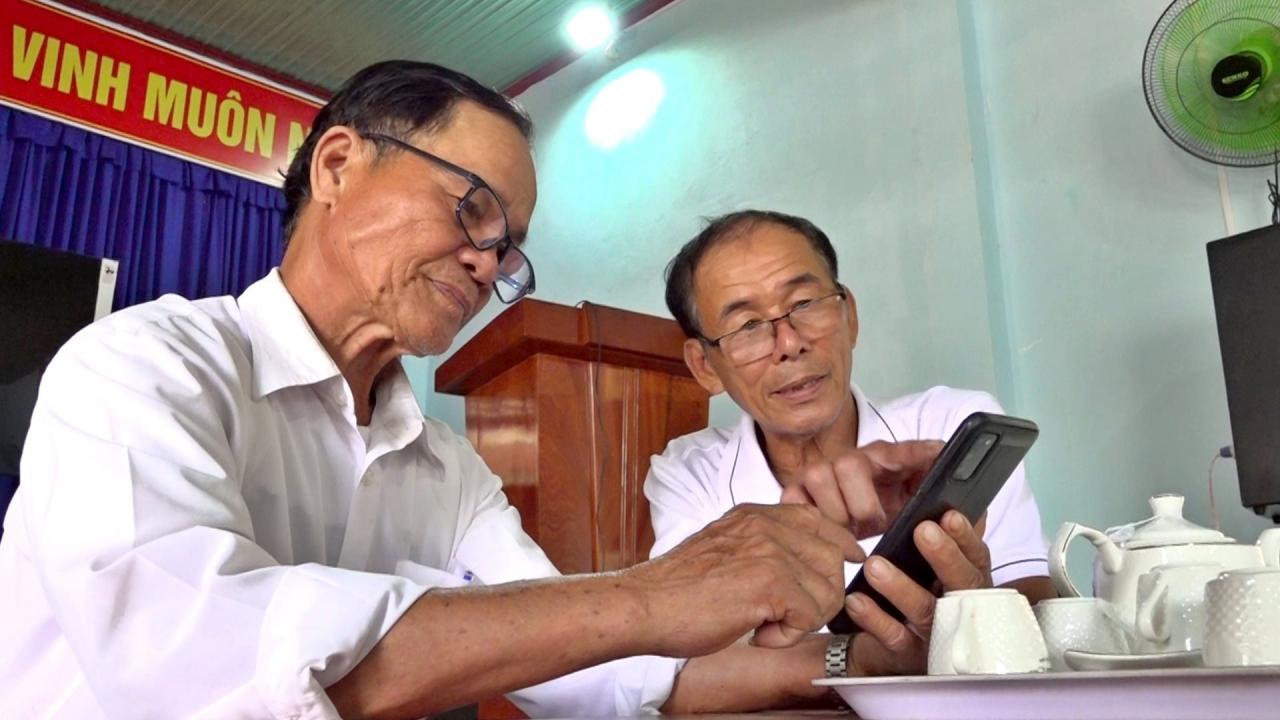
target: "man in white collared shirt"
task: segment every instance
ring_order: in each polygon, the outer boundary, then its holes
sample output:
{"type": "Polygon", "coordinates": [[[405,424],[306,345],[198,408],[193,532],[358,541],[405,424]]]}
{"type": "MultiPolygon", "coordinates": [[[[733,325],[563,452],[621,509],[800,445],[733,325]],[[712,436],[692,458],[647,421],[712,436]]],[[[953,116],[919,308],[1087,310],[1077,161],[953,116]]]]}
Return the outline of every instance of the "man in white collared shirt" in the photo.
{"type": "MultiPolygon", "coordinates": [[[[850,380],[858,325],[854,295],[838,281],[835,252],[824,232],[805,219],[780,213],[746,210],[715,219],[677,255],[668,271],[667,305],[686,333],[685,360],[699,383],[711,393],[727,392],[745,413],[734,427],[707,429],[672,441],[661,456],[654,456],[645,487],[656,537],[651,556],[658,557],[736,505],[799,502],[815,505],[833,520],[855,528],[865,551],[870,554],[887,524],[910,496],[919,474],[904,474],[897,484],[882,485],[873,493],[847,470],[870,461],[894,465],[894,453],[918,440],[945,440],[972,411],[1002,412],[989,394],[938,387],[881,404],[871,403],[850,380]]],[[[983,541],[989,554],[979,572],[962,558],[937,573],[947,586],[996,585],[1016,587],[1034,601],[1052,595],[1038,510],[1020,465],[987,511],[983,541]]],[[[848,602],[850,615],[893,651],[923,650],[918,636],[856,593],[848,602]]],[[[966,528],[963,517],[953,512],[941,525],[926,523],[917,530],[917,544],[966,528]]],[[[871,581],[901,574],[879,557],[868,568],[871,581]]],[[[917,627],[930,621],[932,596],[919,595],[917,627]]],[[[861,566],[847,562],[844,575],[849,582],[861,566]]]]}
{"type": "Polygon", "coordinates": [[[0,557],[0,717],[316,718],[425,715],[505,692],[530,714],[616,716],[670,709],[747,709],[816,693],[809,680],[822,674],[823,646],[806,635],[840,608],[840,562],[862,557],[853,535],[809,508],[735,510],[661,559],[613,574],[562,578],[525,533],[495,478],[465,440],[420,413],[398,360],[402,355],[440,354],[493,293],[510,303],[533,289],[533,269],[520,248],[537,195],[525,116],[508,100],[463,75],[429,64],[397,61],[371,66],[350,79],[321,111],[285,178],[289,246],[281,266],[238,296],[188,301],[171,295],[118,313],[82,331],[59,352],[45,373],[22,461],[22,483],[7,515],[0,557]],[[752,631],[757,647],[729,647],[734,639],[752,631]],[[732,671],[745,662],[757,675],[732,671]]]}

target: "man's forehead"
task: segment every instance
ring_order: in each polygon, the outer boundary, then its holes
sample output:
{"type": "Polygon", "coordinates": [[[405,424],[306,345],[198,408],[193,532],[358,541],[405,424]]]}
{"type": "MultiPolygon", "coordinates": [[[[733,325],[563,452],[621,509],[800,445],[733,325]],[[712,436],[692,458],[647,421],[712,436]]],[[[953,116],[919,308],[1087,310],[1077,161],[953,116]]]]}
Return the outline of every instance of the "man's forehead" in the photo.
{"type": "Polygon", "coordinates": [[[421,146],[478,175],[498,193],[510,213],[528,217],[536,201],[536,179],[530,145],[515,125],[508,119],[491,110],[471,101],[463,100],[454,105],[444,126],[421,137],[421,146]]]}
{"type": "Polygon", "coordinates": [[[725,297],[716,299],[731,303],[730,295],[739,296],[771,291],[781,286],[791,286],[824,278],[829,274],[825,260],[806,237],[788,227],[762,222],[724,237],[705,254],[695,270],[694,284],[696,292],[725,297]]]}

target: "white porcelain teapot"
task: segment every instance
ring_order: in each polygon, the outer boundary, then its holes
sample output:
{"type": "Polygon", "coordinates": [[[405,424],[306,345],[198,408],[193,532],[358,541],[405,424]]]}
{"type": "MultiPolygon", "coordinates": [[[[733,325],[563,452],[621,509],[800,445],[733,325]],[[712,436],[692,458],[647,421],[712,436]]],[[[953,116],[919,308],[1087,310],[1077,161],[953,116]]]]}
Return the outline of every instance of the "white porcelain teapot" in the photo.
{"type": "Polygon", "coordinates": [[[1197,563],[1217,563],[1226,570],[1251,567],[1280,566],[1280,528],[1266,529],[1254,545],[1241,544],[1218,531],[1197,525],[1183,518],[1183,495],[1156,495],[1149,500],[1154,516],[1141,522],[1109,529],[1106,533],[1072,522],[1064,523],[1050,549],[1049,557],[1050,575],[1061,597],[1081,596],[1067,573],[1066,556],[1068,546],[1077,536],[1083,536],[1097,548],[1093,580],[1093,596],[1112,603],[1119,617],[1132,627],[1135,622],[1138,578],[1158,566],[1197,563]]]}

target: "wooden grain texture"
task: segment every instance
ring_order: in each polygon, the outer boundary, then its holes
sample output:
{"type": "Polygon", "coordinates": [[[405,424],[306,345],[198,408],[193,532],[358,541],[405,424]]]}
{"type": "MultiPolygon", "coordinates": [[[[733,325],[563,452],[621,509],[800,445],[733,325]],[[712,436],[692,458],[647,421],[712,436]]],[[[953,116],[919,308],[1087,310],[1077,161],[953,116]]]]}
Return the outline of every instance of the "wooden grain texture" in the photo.
{"type": "Polygon", "coordinates": [[[681,377],[692,377],[683,361],[684,336],[675,321],[590,303],[577,308],[526,298],[506,310],[456,352],[437,369],[435,383],[437,392],[466,396],[526,358],[542,353],[562,357],[598,361],[621,366],[655,370],[681,377]]]}
{"type": "MultiPolygon", "coordinates": [[[[481,456],[502,481],[510,502],[519,510],[524,528],[564,574],[618,570],[646,560],[654,537],[643,486],[652,455],[661,453],[671,439],[703,428],[707,422],[709,398],[684,368],[681,347],[684,338],[673,321],[600,306],[573,308],[526,299],[498,317],[437,370],[437,385],[466,396],[467,435],[481,456]]],[[[523,717],[511,703],[497,699],[480,704],[479,715],[483,720],[501,720],[523,717]]]]}

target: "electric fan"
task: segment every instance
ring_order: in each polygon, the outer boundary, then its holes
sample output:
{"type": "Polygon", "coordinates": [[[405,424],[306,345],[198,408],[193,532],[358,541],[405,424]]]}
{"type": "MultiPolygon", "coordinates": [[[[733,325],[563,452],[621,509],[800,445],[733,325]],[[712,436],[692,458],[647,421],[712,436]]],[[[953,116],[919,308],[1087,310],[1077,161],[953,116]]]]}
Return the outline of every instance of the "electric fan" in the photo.
{"type": "Polygon", "coordinates": [[[1198,157],[1220,165],[1250,167],[1276,164],[1280,159],[1280,0],[1176,0],[1163,13],[1150,35],[1143,59],[1143,84],[1148,108],[1163,131],[1179,146],[1198,157]]]}

